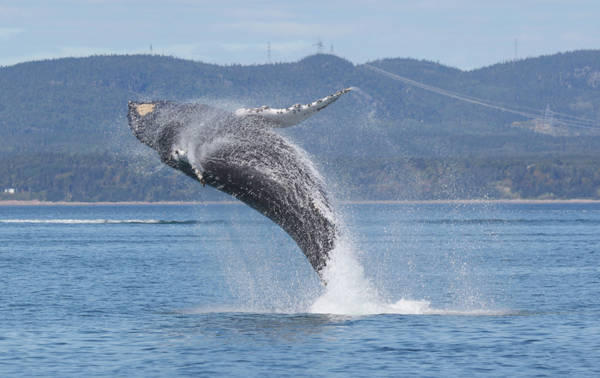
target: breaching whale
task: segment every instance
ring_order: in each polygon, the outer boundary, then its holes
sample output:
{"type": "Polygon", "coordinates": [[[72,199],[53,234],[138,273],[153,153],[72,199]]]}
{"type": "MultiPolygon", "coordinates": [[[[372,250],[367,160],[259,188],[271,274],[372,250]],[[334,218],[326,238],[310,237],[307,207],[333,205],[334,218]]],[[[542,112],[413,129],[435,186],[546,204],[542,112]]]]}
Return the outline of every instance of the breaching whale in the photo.
{"type": "Polygon", "coordinates": [[[129,102],[128,109],[129,126],[138,139],[158,152],[161,161],[205,185],[207,184],[240,200],[272,220],[288,233],[299,246],[316,272],[323,279],[322,272],[328,261],[329,253],[335,246],[339,233],[324,187],[321,176],[303,150],[289,142],[273,129],[292,126],[302,121],[335,101],[351,89],[347,88],[309,104],[297,104],[280,110],[264,106],[257,108],[244,108],[231,112],[203,104],[162,101],[144,102],[129,102]]]}

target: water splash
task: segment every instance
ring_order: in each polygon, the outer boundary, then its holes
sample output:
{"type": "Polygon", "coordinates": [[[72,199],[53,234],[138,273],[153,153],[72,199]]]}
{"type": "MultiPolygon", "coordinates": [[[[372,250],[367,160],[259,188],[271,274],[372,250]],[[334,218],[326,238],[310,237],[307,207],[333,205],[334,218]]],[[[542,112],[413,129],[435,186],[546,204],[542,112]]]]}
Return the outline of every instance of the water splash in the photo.
{"type": "Polygon", "coordinates": [[[350,242],[342,240],[331,255],[331,259],[323,275],[328,283],[325,291],[311,306],[308,312],[315,313],[350,315],[387,314],[422,314],[434,312],[428,301],[402,299],[395,302],[386,301],[370,280],[366,278],[363,267],[355,256],[355,251],[350,242]]]}
{"type": "MultiPolygon", "coordinates": [[[[330,254],[331,259],[323,275],[328,284],[323,293],[315,296],[314,302],[305,307],[306,312],[353,315],[392,313],[413,314],[436,313],[428,301],[403,299],[392,301],[383,296],[366,276],[351,244],[338,235],[338,218],[325,193],[324,181],[309,156],[304,150],[274,131],[267,121],[235,118],[228,112],[201,104],[158,104],[151,122],[140,121],[139,114],[133,112],[132,130],[143,142],[156,149],[163,159],[175,167],[227,193],[236,196],[278,224],[296,240],[316,271],[320,271],[331,247],[337,246],[330,254]]],[[[250,294],[246,297],[258,299],[249,306],[256,309],[263,303],[263,299],[271,290],[270,281],[255,278],[261,269],[250,259],[247,270],[229,263],[228,267],[235,270],[234,276],[250,294]]],[[[377,115],[373,113],[368,115],[365,125],[372,129],[377,115]]],[[[278,309],[295,307],[286,300],[278,309]]],[[[361,94],[368,102],[373,99],[361,90],[361,94]]]]}

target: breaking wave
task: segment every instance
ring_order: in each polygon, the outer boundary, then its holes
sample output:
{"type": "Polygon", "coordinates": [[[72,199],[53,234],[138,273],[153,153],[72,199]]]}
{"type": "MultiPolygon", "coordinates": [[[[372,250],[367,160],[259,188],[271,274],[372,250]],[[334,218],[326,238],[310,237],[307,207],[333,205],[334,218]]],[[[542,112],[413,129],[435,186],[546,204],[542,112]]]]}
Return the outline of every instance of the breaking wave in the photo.
{"type": "Polygon", "coordinates": [[[168,220],[146,219],[0,219],[0,224],[148,224],[171,225],[186,225],[209,224],[223,224],[227,221],[219,220],[208,221],[188,220],[168,220]]]}

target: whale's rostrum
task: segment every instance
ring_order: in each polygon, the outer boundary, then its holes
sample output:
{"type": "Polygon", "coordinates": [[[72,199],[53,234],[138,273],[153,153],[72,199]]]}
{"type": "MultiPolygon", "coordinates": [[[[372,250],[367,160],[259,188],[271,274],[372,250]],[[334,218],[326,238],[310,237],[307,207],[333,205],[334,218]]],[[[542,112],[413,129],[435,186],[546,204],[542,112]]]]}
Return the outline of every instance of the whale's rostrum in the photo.
{"type": "Polygon", "coordinates": [[[273,109],[266,106],[254,109],[240,109],[230,112],[203,104],[162,101],[142,102],[129,102],[128,117],[130,128],[138,139],[158,152],[161,161],[205,185],[210,185],[240,200],[274,221],[294,239],[320,277],[339,236],[339,232],[334,215],[324,190],[323,179],[305,152],[276,132],[275,128],[293,126],[329,105],[351,89],[345,89],[307,105],[295,105],[285,109],[273,109]]]}

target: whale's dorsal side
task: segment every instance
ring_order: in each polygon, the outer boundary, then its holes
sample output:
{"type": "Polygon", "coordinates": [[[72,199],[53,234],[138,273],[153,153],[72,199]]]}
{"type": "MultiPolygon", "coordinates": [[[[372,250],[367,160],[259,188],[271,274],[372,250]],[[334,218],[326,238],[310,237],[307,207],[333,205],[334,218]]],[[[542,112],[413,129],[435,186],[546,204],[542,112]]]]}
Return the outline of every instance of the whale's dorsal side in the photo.
{"type": "Polygon", "coordinates": [[[272,108],[266,105],[256,108],[241,108],[236,110],[234,114],[238,117],[245,117],[249,116],[256,117],[261,117],[272,122],[274,127],[283,128],[292,126],[298,124],[337,100],[342,95],[352,90],[352,88],[346,88],[328,96],[308,104],[296,104],[286,108],[272,108]]]}

